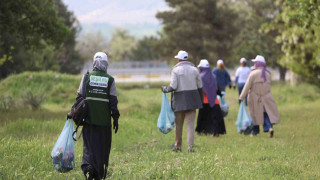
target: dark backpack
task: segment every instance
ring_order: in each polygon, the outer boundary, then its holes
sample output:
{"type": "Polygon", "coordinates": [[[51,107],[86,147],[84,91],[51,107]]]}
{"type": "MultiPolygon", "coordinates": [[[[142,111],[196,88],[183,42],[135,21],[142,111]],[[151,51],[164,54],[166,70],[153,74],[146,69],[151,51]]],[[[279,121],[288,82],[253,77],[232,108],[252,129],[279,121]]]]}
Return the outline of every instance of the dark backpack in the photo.
{"type": "Polygon", "coordinates": [[[88,116],[88,106],[86,102],[84,97],[81,96],[77,98],[75,104],[72,106],[71,111],[71,116],[74,122],[77,126],[83,126],[85,123],[85,121],[88,116]]]}
{"type": "Polygon", "coordinates": [[[87,81],[88,81],[89,72],[87,72],[84,77],[82,87],[82,93],[84,94],[81,94],[80,93],[71,109],[71,112],[67,114],[69,118],[72,118],[77,127],[76,128],[72,135],[72,136],[75,142],[76,141],[80,139],[82,132],[81,133],[77,139],[74,138],[74,135],[77,131],[79,127],[79,126],[83,126],[86,122],[87,117],[88,119],[89,110],[88,106],[86,102],[85,96],[86,90],[87,81]]]}

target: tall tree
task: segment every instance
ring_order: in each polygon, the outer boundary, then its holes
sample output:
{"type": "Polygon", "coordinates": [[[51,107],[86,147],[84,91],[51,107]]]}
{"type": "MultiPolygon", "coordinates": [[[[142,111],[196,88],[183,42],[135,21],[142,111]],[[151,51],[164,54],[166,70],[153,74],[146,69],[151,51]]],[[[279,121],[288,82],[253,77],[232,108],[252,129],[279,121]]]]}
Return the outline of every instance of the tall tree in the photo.
{"type": "Polygon", "coordinates": [[[112,37],[110,43],[110,53],[113,60],[117,61],[126,60],[130,60],[130,55],[131,51],[135,44],[135,39],[134,37],[130,35],[128,31],[123,29],[117,29],[113,31],[112,37]]]}
{"type": "Polygon", "coordinates": [[[12,73],[18,73],[27,70],[44,70],[48,69],[57,70],[61,70],[60,66],[65,65],[66,60],[61,61],[57,61],[57,59],[61,59],[57,52],[62,55],[64,51],[74,55],[77,53],[71,53],[74,46],[73,43],[75,36],[77,27],[74,23],[75,19],[71,12],[67,10],[65,5],[59,0],[17,0],[13,1],[0,1],[0,79],[12,73]]]}
{"type": "Polygon", "coordinates": [[[167,50],[164,50],[165,56],[171,57],[181,49],[188,51],[190,55],[190,60],[195,63],[199,61],[200,59],[205,58],[209,60],[214,61],[220,58],[225,59],[227,64],[230,64],[230,57],[233,46],[233,40],[239,31],[239,27],[236,27],[236,22],[238,17],[237,14],[230,10],[228,6],[221,0],[191,0],[187,1],[177,0],[165,0],[171,8],[171,10],[157,13],[157,18],[161,20],[164,26],[164,36],[162,40],[163,46],[165,46],[167,50]]]}
{"type": "Polygon", "coordinates": [[[131,54],[130,56],[132,60],[138,60],[142,61],[147,60],[158,60],[160,56],[159,47],[159,39],[155,37],[151,36],[152,37],[145,37],[137,42],[137,44],[132,50],[130,54],[131,54]]]}
{"type": "Polygon", "coordinates": [[[288,0],[278,0],[277,2],[282,8],[281,12],[269,25],[270,30],[276,29],[281,33],[276,38],[277,42],[281,43],[282,45],[281,49],[284,53],[281,59],[280,63],[288,68],[295,73],[299,74],[307,81],[320,86],[320,47],[319,43],[320,39],[320,0],[302,0],[298,1],[288,0]]]}
{"type": "Polygon", "coordinates": [[[103,52],[108,51],[109,47],[109,44],[107,40],[103,35],[101,32],[95,33],[90,33],[83,34],[79,36],[78,41],[76,47],[77,51],[79,51],[80,55],[87,61],[92,61],[93,56],[96,52],[101,51],[103,52]]]}

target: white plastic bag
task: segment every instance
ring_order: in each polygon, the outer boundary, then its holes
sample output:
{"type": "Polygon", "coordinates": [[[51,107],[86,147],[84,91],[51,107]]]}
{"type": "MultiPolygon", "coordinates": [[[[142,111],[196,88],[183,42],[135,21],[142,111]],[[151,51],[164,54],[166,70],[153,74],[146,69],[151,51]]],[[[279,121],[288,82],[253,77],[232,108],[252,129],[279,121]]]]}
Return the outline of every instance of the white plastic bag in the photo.
{"type": "Polygon", "coordinates": [[[169,102],[166,94],[164,92],[162,95],[162,105],[160,113],[158,119],[157,126],[160,131],[165,134],[166,134],[171,131],[174,127],[175,120],[175,116],[173,111],[169,102]]]}
{"type": "Polygon", "coordinates": [[[253,126],[253,121],[248,112],[243,102],[241,102],[236,123],[237,127],[237,130],[239,133],[250,134],[252,130],[253,126]]]}
{"type": "Polygon", "coordinates": [[[74,129],[72,120],[68,119],[70,120],[67,120],[63,129],[51,153],[52,162],[54,166],[55,169],[60,172],[67,172],[71,170],[75,167],[75,159],[74,142],[72,136],[74,129]]]}
{"type": "Polygon", "coordinates": [[[222,96],[223,97],[217,96],[217,97],[220,103],[220,107],[222,111],[224,117],[226,117],[228,114],[229,110],[229,106],[225,99],[225,97],[226,93],[223,91],[221,92],[222,96]]]}

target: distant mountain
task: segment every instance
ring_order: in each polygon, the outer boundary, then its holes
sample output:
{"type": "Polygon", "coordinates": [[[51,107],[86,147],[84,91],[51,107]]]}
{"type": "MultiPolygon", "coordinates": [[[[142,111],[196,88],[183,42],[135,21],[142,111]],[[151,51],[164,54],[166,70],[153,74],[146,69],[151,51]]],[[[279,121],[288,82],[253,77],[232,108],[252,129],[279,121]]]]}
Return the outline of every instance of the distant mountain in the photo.
{"type": "Polygon", "coordinates": [[[80,24],[82,28],[81,33],[96,32],[100,32],[108,39],[110,39],[112,34],[112,31],[116,29],[116,28],[120,28],[128,30],[130,33],[132,35],[138,38],[141,38],[145,36],[157,35],[157,32],[161,30],[162,26],[160,25],[148,23],[138,24],[126,24],[121,26],[117,26],[106,23],[93,23],[87,24],[89,23],[80,24]]]}

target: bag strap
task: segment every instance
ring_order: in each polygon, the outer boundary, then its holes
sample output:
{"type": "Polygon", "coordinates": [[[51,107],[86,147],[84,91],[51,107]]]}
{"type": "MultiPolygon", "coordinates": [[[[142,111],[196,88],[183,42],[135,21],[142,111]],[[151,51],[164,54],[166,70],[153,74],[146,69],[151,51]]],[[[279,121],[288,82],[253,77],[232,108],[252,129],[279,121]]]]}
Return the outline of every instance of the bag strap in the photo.
{"type": "MultiPolygon", "coordinates": [[[[89,71],[87,71],[87,72],[84,76],[83,82],[82,85],[82,90],[83,94],[80,95],[85,99],[86,97],[86,87],[89,75],[89,71]]],[[[81,137],[82,133],[82,129],[80,134],[78,137],[79,138],[74,138],[74,136],[77,132],[80,125],[80,123],[78,123],[76,128],[72,135],[72,137],[74,141],[78,141],[81,137]]],[[[82,111],[82,117],[83,115],[84,111],[83,113],[82,111]]]]}
{"type": "Polygon", "coordinates": [[[72,137],[74,141],[78,141],[81,137],[83,130],[82,128],[81,132],[79,136],[77,137],[79,138],[74,138],[74,136],[77,132],[79,127],[79,124],[78,124],[75,130],[72,134],[72,137]]]}

